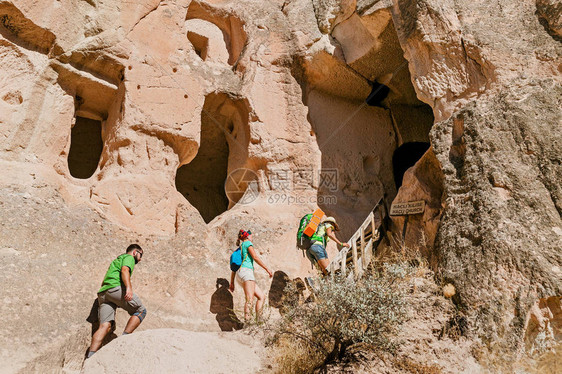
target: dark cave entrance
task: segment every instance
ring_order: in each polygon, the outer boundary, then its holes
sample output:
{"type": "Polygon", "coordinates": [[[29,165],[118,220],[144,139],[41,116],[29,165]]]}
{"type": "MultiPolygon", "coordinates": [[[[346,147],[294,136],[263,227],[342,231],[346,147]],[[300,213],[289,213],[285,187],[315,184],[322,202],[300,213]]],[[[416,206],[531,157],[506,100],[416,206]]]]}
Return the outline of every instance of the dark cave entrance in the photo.
{"type": "Polygon", "coordinates": [[[213,92],[206,96],[201,115],[201,122],[200,145],[196,154],[192,153],[180,156],[180,166],[177,171],[175,181],[177,190],[199,211],[206,224],[236,204],[244,194],[249,185],[246,180],[236,179],[237,171],[254,170],[251,165],[247,165],[249,136],[249,120],[251,111],[247,100],[239,97],[233,97],[225,93],[213,92]],[[229,193],[233,190],[225,187],[228,172],[230,175],[228,180],[235,183],[236,194],[229,193]]]}
{"type": "Polygon", "coordinates": [[[101,132],[101,121],[76,116],[76,124],[71,128],[71,143],[68,158],[68,165],[70,173],[74,178],[83,179],[87,179],[91,177],[97,169],[100,159],[103,147],[103,142],[101,132]]]}
{"type": "Polygon", "coordinates": [[[350,237],[381,198],[388,207],[396,196],[405,171],[415,163],[427,149],[430,141],[429,134],[434,122],[433,109],[419,99],[410,74],[410,66],[399,39],[390,7],[381,7],[376,10],[370,7],[357,7],[356,15],[340,22],[332,28],[330,35],[338,42],[335,50],[318,52],[303,62],[302,72],[297,70],[295,76],[300,81],[303,91],[303,102],[308,108],[308,118],[321,154],[321,165],[320,182],[329,178],[328,172],[336,172],[330,189],[319,182],[317,204],[327,214],[337,218],[343,238],[350,237]]]}
{"type": "Polygon", "coordinates": [[[430,143],[426,142],[409,142],[402,145],[395,150],[392,160],[395,184],[397,191],[402,184],[404,173],[420,159],[430,147],[430,143]]]}
{"type": "Polygon", "coordinates": [[[208,111],[204,110],[202,115],[200,147],[196,156],[189,164],[181,166],[177,172],[175,181],[177,190],[198,210],[206,223],[227,210],[229,202],[224,190],[224,184],[227,174],[229,154],[229,148],[227,140],[223,132],[222,124],[216,121],[208,111]]]}

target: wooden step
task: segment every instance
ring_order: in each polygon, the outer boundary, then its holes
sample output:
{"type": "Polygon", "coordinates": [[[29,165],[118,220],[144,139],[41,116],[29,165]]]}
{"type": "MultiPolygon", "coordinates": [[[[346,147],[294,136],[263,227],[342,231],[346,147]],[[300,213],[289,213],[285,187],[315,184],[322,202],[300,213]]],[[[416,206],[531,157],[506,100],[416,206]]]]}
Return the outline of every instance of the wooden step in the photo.
{"type": "Polygon", "coordinates": [[[374,248],[381,238],[380,231],[386,214],[386,210],[382,204],[382,197],[371,213],[366,218],[359,228],[352,236],[348,242],[352,248],[342,248],[338,254],[333,260],[327,270],[331,273],[344,275],[350,279],[359,279],[371,265],[371,261],[374,256],[374,248]]]}

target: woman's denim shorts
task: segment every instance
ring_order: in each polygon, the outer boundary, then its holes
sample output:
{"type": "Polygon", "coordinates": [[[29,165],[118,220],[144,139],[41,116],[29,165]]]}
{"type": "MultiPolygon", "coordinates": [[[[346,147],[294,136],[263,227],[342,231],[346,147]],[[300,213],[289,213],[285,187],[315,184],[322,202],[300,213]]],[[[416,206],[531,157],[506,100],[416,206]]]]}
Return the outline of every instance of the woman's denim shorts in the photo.
{"type": "Polygon", "coordinates": [[[318,260],[327,259],[328,257],[327,253],[325,249],[322,245],[318,244],[314,244],[306,251],[307,253],[307,258],[308,256],[311,261],[313,260],[309,257],[312,256],[316,260],[318,260]]]}

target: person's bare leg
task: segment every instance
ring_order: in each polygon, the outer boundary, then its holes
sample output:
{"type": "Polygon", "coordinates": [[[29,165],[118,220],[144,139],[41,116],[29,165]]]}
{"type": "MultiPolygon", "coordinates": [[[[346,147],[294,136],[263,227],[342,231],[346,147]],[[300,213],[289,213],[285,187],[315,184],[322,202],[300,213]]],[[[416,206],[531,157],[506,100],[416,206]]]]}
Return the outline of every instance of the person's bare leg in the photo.
{"type": "Polygon", "coordinates": [[[257,284],[255,286],[254,296],[255,295],[257,299],[255,310],[256,312],[256,319],[259,318],[262,310],[265,299],[265,295],[263,291],[261,290],[257,284]]]}
{"type": "Polygon", "coordinates": [[[111,322],[105,322],[99,325],[99,327],[92,337],[91,345],[90,348],[90,352],[95,352],[100,348],[103,341],[106,336],[109,332],[111,328],[111,322]]]}
{"type": "Polygon", "coordinates": [[[140,325],[141,321],[139,317],[135,315],[132,315],[129,319],[126,326],[124,330],[125,333],[129,334],[131,333],[140,325]]]}
{"type": "Polygon", "coordinates": [[[246,300],[244,308],[244,317],[246,321],[248,321],[250,316],[251,308],[252,303],[256,285],[255,281],[245,281],[243,285],[246,300]]]}
{"type": "Polygon", "coordinates": [[[323,259],[317,260],[318,264],[320,267],[323,274],[323,275],[327,275],[327,270],[326,270],[330,263],[330,261],[326,258],[327,259],[323,259]]]}

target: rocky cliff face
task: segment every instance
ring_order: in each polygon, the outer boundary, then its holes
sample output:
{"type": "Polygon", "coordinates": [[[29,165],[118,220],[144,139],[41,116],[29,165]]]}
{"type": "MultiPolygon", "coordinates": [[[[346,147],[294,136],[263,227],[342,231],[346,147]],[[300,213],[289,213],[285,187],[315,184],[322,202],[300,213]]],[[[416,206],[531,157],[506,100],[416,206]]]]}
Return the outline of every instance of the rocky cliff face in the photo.
{"type": "MultiPolygon", "coordinates": [[[[561,46],[551,22],[547,25],[541,20],[558,17],[554,11],[542,13],[543,3],[525,2],[517,5],[499,2],[493,5],[478,2],[469,4],[421,1],[416,3],[396,2],[394,7],[400,38],[411,66],[414,85],[421,99],[432,105],[437,120],[430,133],[433,150],[444,174],[441,224],[437,231],[436,254],[443,279],[454,283],[459,293],[458,303],[467,310],[472,328],[471,334],[489,348],[481,356],[484,360],[495,350],[508,361],[521,349],[523,337],[529,338],[528,312],[534,303],[549,297],[560,297],[562,281],[560,271],[562,239],[560,235],[560,149],[562,122],[560,80],[561,46]]],[[[548,327],[558,331],[550,335],[559,336],[559,320],[551,312],[548,327]]]]}
{"type": "Polygon", "coordinates": [[[178,327],[218,331],[221,317],[207,306],[228,276],[227,259],[239,227],[251,228],[267,262],[292,276],[304,275],[310,267],[293,247],[297,219],[318,205],[339,221],[346,240],[381,197],[385,203],[426,200],[425,213],[410,217],[404,231],[405,217],[393,216],[394,235],[404,235],[406,246],[421,246],[439,281],[454,283],[458,294],[453,300],[469,321],[466,337],[476,342],[476,355],[480,362],[508,366],[517,356],[560,340],[560,299],[562,292],[561,88],[560,4],[554,1],[488,2],[373,0],[224,1],[148,0],[126,3],[101,0],[63,0],[46,3],[1,0],[0,11],[0,145],[2,221],[0,227],[3,315],[1,325],[2,359],[13,372],[27,365],[37,370],[79,360],[89,333],[82,323],[108,262],[132,241],[139,241],[149,254],[134,277],[152,316],[143,327],[178,327]],[[382,83],[390,90],[379,98],[382,83]]]}

